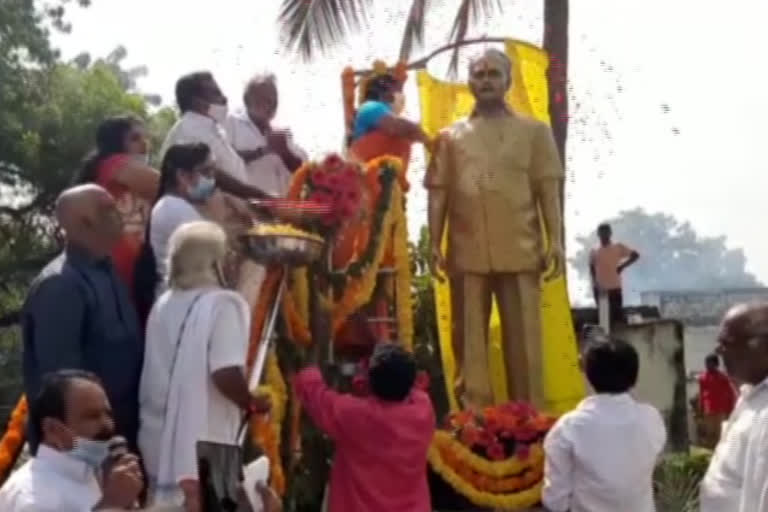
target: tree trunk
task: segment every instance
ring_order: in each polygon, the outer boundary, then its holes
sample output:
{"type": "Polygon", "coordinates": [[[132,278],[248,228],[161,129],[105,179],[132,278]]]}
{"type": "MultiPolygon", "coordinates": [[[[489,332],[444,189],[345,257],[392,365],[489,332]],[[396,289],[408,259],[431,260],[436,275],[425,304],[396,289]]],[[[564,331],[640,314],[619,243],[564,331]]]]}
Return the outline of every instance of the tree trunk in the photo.
{"type": "MultiPolygon", "coordinates": [[[[566,165],[566,147],[568,123],[568,93],[567,89],[568,73],[569,0],[544,0],[544,30],[543,45],[549,56],[550,60],[548,71],[549,93],[549,111],[554,138],[563,164],[566,165]]],[[[565,208],[565,182],[561,188],[561,208],[565,208]]],[[[563,227],[562,239],[563,245],[565,241],[565,231],[563,227]]]]}

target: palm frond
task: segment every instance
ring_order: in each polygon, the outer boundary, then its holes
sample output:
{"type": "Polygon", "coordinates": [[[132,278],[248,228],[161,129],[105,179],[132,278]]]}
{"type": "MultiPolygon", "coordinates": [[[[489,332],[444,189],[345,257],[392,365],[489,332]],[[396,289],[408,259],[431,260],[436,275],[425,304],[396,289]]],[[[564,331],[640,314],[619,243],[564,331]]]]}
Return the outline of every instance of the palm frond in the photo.
{"type": "MultiPolygon", "coordinates": [[[[471,25],[480,19],[486,19],[496,14],[500,14],[503,10],[503,0],[462,0],[457,11],[452,27],[449,38],[449,42],[453,43],[463,41],[466,37],[468,31],[471,25]]],[[[449,74],[455,76],[458,70],[458,63],[460,46],[457,46],[453,52],[449,66],[449,74]]]]}
{"type": "Polygon", "coordinates": [[[304,58],[308,59],[318,52],[322,53],[327,51],[330,47],[341,42],[348,36],[350,32],[358,30],[368,22],[368,9],[374,0],[283,0],[278,18],[278,22],[281,27],[283,45],[285,49],[299,52],[304,58]]]}
{"type": "Polygon", "coordinates": [[[412,52],[414,45],[423,45],[425,22],[425,14],[429,8],[430,0],[412,0],[401,44],[399,59],[400,61],[407,62],[412,52]]]}

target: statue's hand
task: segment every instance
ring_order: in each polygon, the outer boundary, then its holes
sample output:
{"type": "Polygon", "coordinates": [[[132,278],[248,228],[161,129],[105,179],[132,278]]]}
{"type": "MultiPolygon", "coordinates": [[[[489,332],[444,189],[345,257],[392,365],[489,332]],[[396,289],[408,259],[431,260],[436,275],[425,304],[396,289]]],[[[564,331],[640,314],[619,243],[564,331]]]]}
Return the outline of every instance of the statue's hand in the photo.
{"type": "Polygon", "coordinates": [[[446,273],[446,266],[445,259],[439,246],[433,246],[431,251],[429,263],[430,263],[430,272],[438,281],[443,282],[445,277],[442,275],[446,273]]]}
{"type": "Polygon", "coordinates": [[[545,257],[545,266],[544,273],[545,279],[550,281],[559,278],[563,273],[565,266],[565,258],[564,251],[559,242],[557,243],[552,243],[545,257]]]}

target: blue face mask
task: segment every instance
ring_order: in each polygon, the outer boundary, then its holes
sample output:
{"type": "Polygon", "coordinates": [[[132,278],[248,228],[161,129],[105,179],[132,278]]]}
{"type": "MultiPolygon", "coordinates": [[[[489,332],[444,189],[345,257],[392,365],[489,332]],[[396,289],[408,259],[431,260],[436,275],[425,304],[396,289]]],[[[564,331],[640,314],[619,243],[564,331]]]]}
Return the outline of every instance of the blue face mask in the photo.
{"type": "Polygon", "coordinates": [[[188,192],[190,200],[197,202],[203,202],[210,198],[214,191],[216,186],[216,182],[214,178],[206,176],[200,176],[195,186],[191,187],[188,192]]]}
{"type": "Polygon", "coordinates": [[[73,449],[68,452],[70,456],[87,464],[95,469],[100,467],[105,461],[109,455],[109,441],[101,441],[88,439],[76,436],[73,449]]]}

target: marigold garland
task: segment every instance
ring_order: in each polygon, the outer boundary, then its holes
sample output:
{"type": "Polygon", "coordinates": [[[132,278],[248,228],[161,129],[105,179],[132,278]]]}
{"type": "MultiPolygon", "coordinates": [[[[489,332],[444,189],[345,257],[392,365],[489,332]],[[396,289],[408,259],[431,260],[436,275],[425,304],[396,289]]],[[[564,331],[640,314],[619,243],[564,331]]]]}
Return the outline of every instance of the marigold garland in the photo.
{"type": "MultiPolygon", "coordinates": [[[[395,278],[396,318],[399,338],[407,348],[412,346],[413,324],[411,307],[410,270],[407,246],[407,221],[405,217],[403,192],[409,187],[402,163],[397,157],[385,155],[368,162],[365,166],[365,183],[370,194],[369,205],[374,211],[374,218],[367,222],[349,224],[343,228],[343,235],[351,247],[358,247],[348,258],[359,256],[356,260],[345,261],[344,276],[344,285],[341,298],[329,305],[332,315],[332,328],[334,333],[338,332],[352,313],[369,302],[378,280],[378,273],[384,259],[390,252],[394,257],[396,272],[395,278]],[[394,173],[392,177],[387,176],[387,172],[394,173]]],[[[283,300],[284,311],[291,338],[302,344],[311,343],[307,317],[297,311],[295,291],[291,290],[290,296],[283,300]]],[[[317,166],[312,163],[307,163],[295,172],[289,188],[288,198],[301,199],[306,189],[305,185],[310,174],[317,166]]]]}
{"type": "Polygon", "coordinates": [[[539,443],[531,445],[529,455],[525,460],[515,457],[501,461],[491,461],[475,454],[463,444],[452,437],[451,433],[440,430],[435,433],[432,443],[441,452],[451,452],[457,461],[474,471],[495,478],[499,478],[511,475],[517,475],[529,469],[535,469],[543,467],[544,457],[543,449],[539,443]]]}
{"type": "Polygon", "coordinates": [[[275,491],[282,496],[286,487],[285,477],[281,460],[280,447],[280,434],[282,430],[282,424],[285,417],[287,398],[286,385],[281,373],[275,352],[271,351],[268,355],[266,369],[266,384],[257,388],[257,393],[266,393],[270,398],[272,408],[269,415],[254,417],[251,422],[251,431],[252,441],[263,449],[270,462],[271,485],[275,491]]]}
{"type": "Polygon", "coordinates": [[[309,324],[309,286],[307,269],[303,267],[293,270],[290,290],[298,313],[302,321],[307,325],[309,324]]]}
{"type": "Polygon", "coordinates": [[[396,194],[392,206],[395,218],[395,230],[392,242],[396,273],[395,278],[395,294],[397,329],[399,340],[407,350],[411,351],[413,344],[413,324],[411,282],[411,270],[408,251],[408,243],[407,222],[402,194],[396,194]]]}
{"type": "MultiPolygon", "coordinates": [[[[375,288],[381,261],[392,235],[393,219],[393,210],[390,206],[385,212],[374,255],[370,264],[362,269],[362,274],[356,278],[348,278],[342,297],[334,306],[332,310],[332,329],[334,333],[338,331],[349,316],[368,302],[375,288]]],[[[401,193],[399,187],[393,186],[392,191],[393,198],[401,193]]]]}
{"type": "Polygon", "coordinates": [[[343,71],[341,76],[342,84],[343,99],[345,123],[348,133],[351,133],[351,130],[355,115],[355,71],[350,67],[346,67],[343,71]]]}
{"type": "Polygon", "coordinates": [[[444,463],[471,485],[477,489],[485,492],[498,493],[510,493],[523,491],[540,481],[543,477],[543,468],[541,465],[527,469],[515,475],[501,476],[492,476],[474,470],[457,457],[455,453],[446,447],[438,449],[444,463]]]}
{"type": "MultiPolygon", "coordinates": [[[[435,472],[439,475],[457,491],[478,506],[506,510],[520,510],[534,505],[540,502],[543,482],[540,480],[529,488],[518,492],[508,493],[499,493],[478,489],[475,485],[464,478],[445,462],[437,445],[433,442],[428,451],[428,461],[435,472]]],[[[488,477],[475,482],[487,487],[491,487],[490,478],[488,477]]]]}
{"type": "Polygon", "coordinates": [[[301,316],[299,312],[292,292],[288,291],[283,295],[282,306],[282,310],[288,333],[288,337],[293,341],[305,347],[312,344],[311,335],[308,325],[301,316]]]}
{"type": "Polygon", "coordinates": [[[28,415],[28,406],[26,398],[23,394],[18,401],[12,413],[6,430],[0,442],[0,482],[4,481],[11,469],[23,447],[25,440],[25,428],[28,415]]]}

